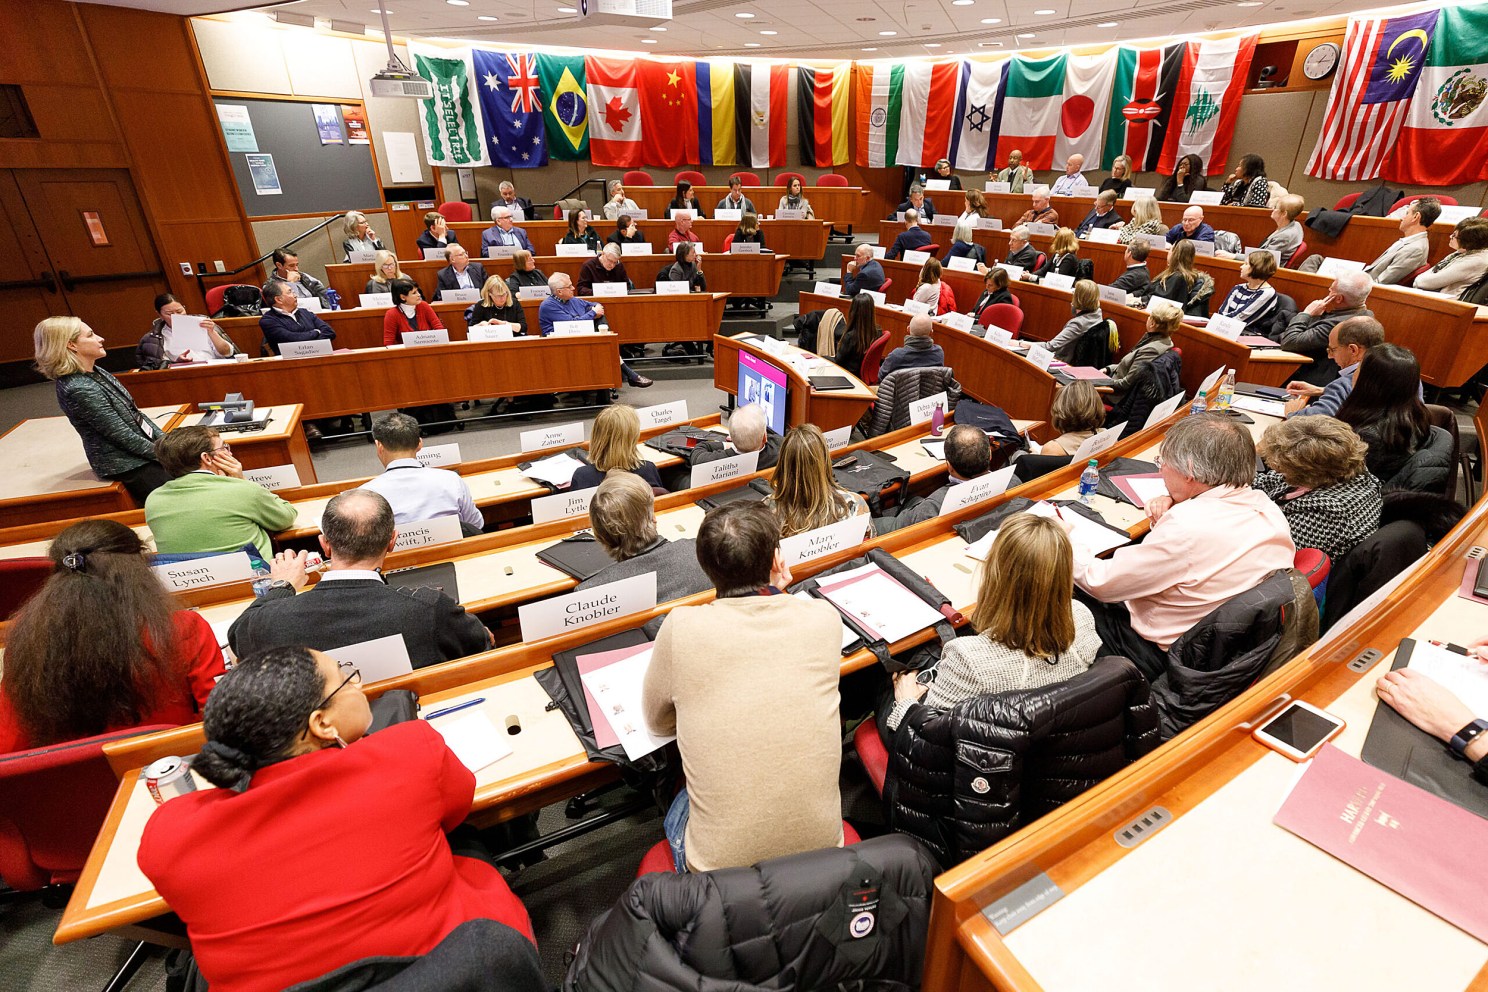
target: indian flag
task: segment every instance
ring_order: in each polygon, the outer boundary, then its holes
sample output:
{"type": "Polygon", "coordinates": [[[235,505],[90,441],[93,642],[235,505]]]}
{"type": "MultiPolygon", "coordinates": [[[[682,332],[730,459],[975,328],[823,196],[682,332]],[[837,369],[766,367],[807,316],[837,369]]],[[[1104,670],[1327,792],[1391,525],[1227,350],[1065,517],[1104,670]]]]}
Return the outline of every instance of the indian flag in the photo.
{"type": "Polygon", "coordinates": [[[938,63],[909,62],[903,68],[901,115],[896,164],[910,166],[931,165],[946,155],[950,144],[959,77],[959,63],[938,63]]]}
{"type": "Polygon", "coordinates": [[[856,70],[857,144],[856,163],[862,167],[880,167],[893,166],[897,163],[904,74],[903,64],[881,65],[859,65],[856,70]]]}
{"type": "Polygon", "coordinates": [[[1488,140],[1488,4],[1466,7],[1443,7],[1407,115],[1384,175],[1391,180],[1431,186],[1466,184],[1488,177],[1488,165],[1482,152],[1488,140]]]}
{"type": "Polygon", "coordinates": [[[1068,55],[1058,55],[1043,59],[1014,58],[1008,74],[995,161],[1006,161],[1010,152],[1016,149],[1023,152],[1023,164],[1034,170],[1048,170],[1053,167],[1055,147],[1059,135],[1068,55]]]}

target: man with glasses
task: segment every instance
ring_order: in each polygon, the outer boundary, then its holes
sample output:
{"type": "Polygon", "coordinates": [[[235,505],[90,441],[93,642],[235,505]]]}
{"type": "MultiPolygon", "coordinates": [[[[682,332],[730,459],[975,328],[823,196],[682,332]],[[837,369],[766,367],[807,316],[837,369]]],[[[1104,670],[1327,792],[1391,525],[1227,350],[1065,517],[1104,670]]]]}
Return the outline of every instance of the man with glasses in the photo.
{"type": "Polygon", "coordinates": [[[1366,272],[1348,271],[1335,277],[1326,296],[1310,303],[1291,319],[1281,334],[1279,342],[1283,348],[1306,355],[1313,361],[1298,377],[1312,385],[1325,386],[1337,375],[1339,367],[1328,353],[1328,342],[1332,328],[1353,317],[1374,317],[1372,311],[1365,305],[1374,283],[1366,272]]]}
{"type": "Polygon", "coordinates": [[[169,554],[252,552],[265,562],[273,552],[269,533],[286,529],[294,523],[298,514],[293,506],[261,486],[244,478],[242,467],[216,429],[190,425],[166,433],[155,442],[156,459],[173,479],[150,494],[145,503],[145,518],[159,552],[169,554]]]}
{"type": "Polygon", "coordinates": [[[1324,387],[1301,381],[1289,382],[1286,388],[1290,395],[1285,408],[1287,417],[1313,415],[1334,416],[1352,390],[1355,371],[1364,354],[1372,347],[1385,341],[1385,333],[1382,324],[1372,317],[1353,317],[1333,327],[1329,334],[1327,356],[1340,367],[1337,377],[1324,387]]]}
{"type": "Polygon", "coordinates": [[[270,565],[270,581],[262,598],[255,601],[229,628],[229,645],[238,657],[270,647],[301,645],[325,651],[401,634],[413,667],[418,668],[485,651],[495,643],[487,627],[436,587],[389,587],[382,575],[382,566],[397,537],[392,508],[383,496],[363,488],[340,493],[328,502],[321,521],[320,545],[329,565],[313,589],[302,593],[309,580],[306,552],[280,551],[270,565]]]}

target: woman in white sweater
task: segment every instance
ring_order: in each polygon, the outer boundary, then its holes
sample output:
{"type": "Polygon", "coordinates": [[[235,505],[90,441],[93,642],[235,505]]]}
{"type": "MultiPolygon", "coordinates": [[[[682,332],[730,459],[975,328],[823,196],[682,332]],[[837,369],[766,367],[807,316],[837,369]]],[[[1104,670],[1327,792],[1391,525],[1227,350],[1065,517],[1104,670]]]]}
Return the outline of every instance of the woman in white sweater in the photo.
{"type": "Polygon", "coordinates": [[[969,621],[978,633],[956,638],[946,645],[933,682],[927,686],[919,682],[915,672],[898,673],[894,680],[895,702],[885,724],[895,730],[909,708],[919,702],[945,710],[979,694],[1031,689],[1067,680],[1087,670],[1102,647],[1089,609],[1073,599],[1073,561],[1070,541],[1057,520],[1022,512],[1008,518],[1002,525],[981,568],[978,602],[969,621]]]}
{"type": "Polygon", "coordinates": [[[1449,238],[1449,244],[1455,249],[1434,266],[1415,279],[1413,287],[1455,297],[1488,274],[1488,218],[1477,216],[1464,219],[1457,224],[1449,238]]]}

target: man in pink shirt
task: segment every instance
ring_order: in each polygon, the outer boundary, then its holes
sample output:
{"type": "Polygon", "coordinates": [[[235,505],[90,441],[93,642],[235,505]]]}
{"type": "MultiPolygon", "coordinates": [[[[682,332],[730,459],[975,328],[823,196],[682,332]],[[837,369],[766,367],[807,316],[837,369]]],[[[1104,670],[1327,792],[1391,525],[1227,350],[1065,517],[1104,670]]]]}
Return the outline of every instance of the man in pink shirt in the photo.
{"type": "Polygon", "coordinates": [[[1165,669],[1167,648],[1219,605],[1259,584],[1272,571],[1292,567],[1295,549],[1285,517],[1269,498],[1252,488],[1257,454],[1248,427],[1224,415],[1209,413],[1188,416],[1171,427],[1162,443],[1158,460],[1169,495],[1147,503],[1153,529],[1142,543],[1118,549],[1109,560],[1097,559],[1077,542],[1074,546],[1074,577],[1083,601],[1090,605],[1106,651],[1126,655],[1152,679],[1165,669]]]}

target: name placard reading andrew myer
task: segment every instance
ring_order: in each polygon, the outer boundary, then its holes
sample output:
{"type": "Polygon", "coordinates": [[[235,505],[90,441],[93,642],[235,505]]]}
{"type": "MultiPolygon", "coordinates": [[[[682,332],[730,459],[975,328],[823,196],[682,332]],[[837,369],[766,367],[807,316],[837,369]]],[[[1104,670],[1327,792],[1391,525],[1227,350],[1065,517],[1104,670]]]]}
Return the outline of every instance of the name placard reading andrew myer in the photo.
{"type": "Polygon", "coordinates": [[[523,641],[532,641],[565,633],[639,612],[654,609],[657,604],[656,573],[646,573],[634,577],[518,607],[520,629],[523,641]]]}

